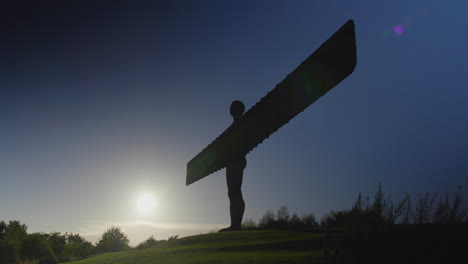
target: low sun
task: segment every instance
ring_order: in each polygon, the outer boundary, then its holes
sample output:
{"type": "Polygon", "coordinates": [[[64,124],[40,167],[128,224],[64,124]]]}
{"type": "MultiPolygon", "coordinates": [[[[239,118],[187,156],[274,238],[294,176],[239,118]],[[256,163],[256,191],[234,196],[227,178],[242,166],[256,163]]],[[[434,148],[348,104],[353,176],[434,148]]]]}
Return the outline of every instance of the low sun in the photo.
{"type": "Polygon", "coordinates": [[[146,193],[139,195],[137,199],[137,209],[141,212],[145,213],[149,213],[153,211],[156,206],[156,202],[155,198],[152,194],[146,193]]]}

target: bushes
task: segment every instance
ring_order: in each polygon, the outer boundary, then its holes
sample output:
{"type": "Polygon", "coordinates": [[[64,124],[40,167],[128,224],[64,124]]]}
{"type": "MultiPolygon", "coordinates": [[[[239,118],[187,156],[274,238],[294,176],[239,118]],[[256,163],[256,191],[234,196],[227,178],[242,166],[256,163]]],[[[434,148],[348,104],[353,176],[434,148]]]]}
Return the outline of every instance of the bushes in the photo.
{"type": "Polygon", "coordinates": [[[463,206],[462,188],[458,186],[455,196],[451,202],[447,193],[445,195],[445,199],[441,199],[438,204],[433,216],[433,222],[438,223],[452,223],[459,222],[468,221],[468,208],[463,206]]]}
{"type": "MultiPolygon", "coordinates": [[[[51,264],[78,260],[100,252],[112,252],[130,249],[129,241],[125,233],[118,227],[113,226],[107,229],[101,236],[96,246],[85,240],[80,234],[68,233],[62,234],[58,232],[46,233],[27,233],[27,226],[17,221],[11,221],[7,223],[0,221],[0,264],[23,263],[32,263],[51,264]]],[[[152,236],[138,245],[135,249],[142,249],[147,248],[178,239],[178,235],[167,237],[167,240],[157,240],[152,236]]]]}
{"type": "Polygon", "coordinates": [[[129,241],[126,235],[121,231],[120,227],[112,226],[105,231],[96,245],[97,249],[101,252],[112,252],[125,250],[130,248],[128,244],[130,242],[129,241]]]}
{"type": "Polygon", "coordinates": [[[69,261],[86,258],[91,255],[96,253],[96,249],[93,245],[78,234],[66,233],[65,235],[66,239],[66,243],[63,249],[63,258],[62,256],[63,261],[69,261]]]}
{"type": "Polygon", "coordinates": [[[178,239],[178,235],[173,235],[175,236],[171,236],[166,240],[157,240],[152,236],[151,236],[146,240],[142,242],[135,247],[135,249],[139,250],[153,247],[161,244],[166,243],[170,241],[176,240],[178,239]]]}
{"type": "Polygon", "coordinates": [[[273,212],[274,211],[269,210],[265,212],[265,214],[260,219],[258,224],[258,228],[262,229],[275,228],[276,228],[276,218],[273,212]]]}
{"type": "Polygon", "coordinates": [[[50,248],[45,234],[38,233],[28,234],[28,238],[24,241],[23,246],[23,257],[30,260],[36,259],[41,261],[41,263],[54,263],[56,262],[54,258],[50,253],[49,248],[50,248]]]}
{"type": "Polygon", "coordinates": [[[4,221],[0,221],[0,264],[25,262],[27,259],[33,263],[37,261],[44,264],[75,260],[87,257],[95,252],[94,246],[79,235],[70,233],[61,234],[57,232],[49,233],[37,233],[27,234],[27,226],[17,221],[10,221],[7,225],[4,221]]]}
{"type": "Polygon", "coordinates": [[[0,258],[4,264],[5,263],[19,262],[23,254],[23,242],[28,238],[27,231],[27,225],[22,224],[18,221],[9,221],[8,225],[4,221],[0,221],[0,258]]]}
{"type": "Polygon", "coordinates": [[[254,230],[258,228],[257,224],[251,219],[253,218],[246,218],[242,223],[242,229],[245,230],[254,230]]]}
{"type": "Polygon", "coordinates": [[[144,249],[149,248],[155,246],[159,243],[153,236],[151,236],[146,240],[137,245],[136,249],[144,249]]]}
{"type": "Polygon", "coordinates": [[[178,239],[178,235],[175,235],[168,237],[167,241],[173,241],[178,239]]]}
{"type": "Polygon", "coordinates": [[[436,209],[434,211],[434,204],[438,195],[427,193],[419,197],[413,205],[408,193],[399,203],[394,203],[389,196],[386,199],[380,184],[374,197],[374,201],[370,204],[368,196],[364,202],[360,194],[351,209],[340,211],[332,211],[321,219],[321,226],[325,227],[327,223],[334,226],[353,225],[361,225],[398,224],[414,224],[437,223],[449,223],[466,222],[468,215],[468,208],[464,207],[461,191],[461,187],[458,188],[451,202],[447,193],[444,199],[440,199],[436,209]]]}
{"type": "Polygon", "coordinates": [[[428,193],[418,196],[418,198],[413,204],[409,194],[397,202],[393,202],[390,196],[386,196],[381,185],[379,185],[372,202],[368,195],[364,200],[361,193],[360,193],[350,209],[338,211],[332,211],[324,215],[321,219],[319,225],[313,213],[305,214],[300,218],[295,212],[291,216],[287,207],[283,206],[278,209],[276,214],[271,210],[267,210],[259,220],[257,225],[251,218],[246,218],[242,225],[243,229],[273,229],[296,228],[305,228],[326,227],[327,225],[338,226],[396,224],[413,224],[436,223],[456,223],[468,221],[468,208],[463,204],[462,187],[458,188],[452,199],[446,194],[436,203],[438,195],[428,193]]]}
{"type": "Polygon", "coordinates": [[[263,216],[262,216],[257,224],[250,218],[246,218],[242,225],[243,229],[280,229],[303,228],[314,228],[319,226],[316,220],[315,215],[311,213],[305,214],[301,217],[298,216],[296,212],[290,215],[289,210],[285,205],[277,209],[276,215],[272,210],[267,210],[263,216]]]}

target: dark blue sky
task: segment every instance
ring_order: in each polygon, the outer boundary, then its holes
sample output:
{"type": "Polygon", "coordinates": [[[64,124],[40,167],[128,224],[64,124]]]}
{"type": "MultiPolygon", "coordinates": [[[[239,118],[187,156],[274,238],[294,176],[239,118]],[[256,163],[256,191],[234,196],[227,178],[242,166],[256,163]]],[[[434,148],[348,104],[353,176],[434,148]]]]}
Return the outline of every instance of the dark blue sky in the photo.
{"type": "Polygon", "coordinates": [[[323,213],[349,207],[359,192],[372,195],[380,182],[385,191],[397,199],[406,194],[452,191],[468,179],[468,107],[467,101],[468,39],[467,4],[462,1],[286,1],[140,1],[136,4],[129,1],[39,1],[33,3],[2,4],[0,11],[0,206],[0,219],[18,219],[29,225],[31,231],[76,231],[92,237],[112,224],[121,224],[135,243],[153,233],[158,237],[175,234],[188,234],[219,227],[228,222],[228,203],[224,170],[185,188],[186,163],[230,124],[229,105],[234,100],[242,100],[249,109],[350,18],[355,19],[358,62],[354,73],[248,155],[243,190],[247,205],[246,216],[258,219],[267,209],[287,205],[291,211],[323,213]],[[159,204],[152,214],[141,215],[134,211],[134,198],[143,192],[153,193],[159,204]]]}

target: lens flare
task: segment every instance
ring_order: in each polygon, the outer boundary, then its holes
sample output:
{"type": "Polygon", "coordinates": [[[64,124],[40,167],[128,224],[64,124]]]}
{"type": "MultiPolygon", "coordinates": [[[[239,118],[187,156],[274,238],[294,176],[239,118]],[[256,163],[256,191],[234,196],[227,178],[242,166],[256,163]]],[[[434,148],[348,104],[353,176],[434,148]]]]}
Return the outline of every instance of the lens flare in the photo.
{"type": "Polygon", "coordinates": [[[402,25],[398,24],[394,26],[393,25],[393,30],[395,34],[399,36],[403,34],[404,33],[404,29],[402,25]]]}

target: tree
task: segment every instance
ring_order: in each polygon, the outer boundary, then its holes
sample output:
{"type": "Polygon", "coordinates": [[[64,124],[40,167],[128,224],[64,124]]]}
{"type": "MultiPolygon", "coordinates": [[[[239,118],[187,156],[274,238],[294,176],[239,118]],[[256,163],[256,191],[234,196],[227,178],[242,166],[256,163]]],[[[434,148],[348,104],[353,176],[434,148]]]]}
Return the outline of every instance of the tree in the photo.
{"type": "Polygon", "coordinates": [[[374,197],[374,201],[370,209],[370,213],[372,217],[372,221],[375,223],[383,223],[385,218],[384,215],[385,210],[387,205],[381,184],[379,184],[378,189],[374,197]]]}
{"type": "Polygon", "coordinates": [[[453,200],[452,205],[450,209],[449,220],[449,222],[453,223],[454,222],[462,222],[466,216],[467,212],[467,208],[463,208],[463,204],[462,187],[458,185],[457,191],[453,200]]]}
{"type": "Polygon", "coordinates": [[[9,224],[5,226],[3,235],[2,236],[2,243],[1,247],[5,249],[0,251],[4,252],[12,252],[10,257],[15,259],[15,261],[19,262],[22,256],[22,249],[24,241],[27,239],[27,226],[24,224],[22,224],[18,221],[9,221],[9,224]]]}
{"type": "Polygon", "coordinates": [[[62,254],[62,258],[67,261],[70,261],[84,258],[94,253],[95,249],[93,245],[89,242],[84,239],[81,235],[77,234],[70,233],[66,233],[64,236],[67,242],[63,250],[62,254]]]}
{"type": "Polygon", "coordinates": [[[292,228],[300,228],[303,224],[301,220],[301,219],[296,212],[294,212],[291,217],[289,221],[289,226],[292,228]]]}
{"type": "Polygon", "coordinates": [[[144,249],[156,246],[158,243],[158,241],[152,236],[149,237],[149,238],[137,245],[136,249],[144,249]]]}
{"type": "Polygon", "coordinates": [[[360,192],[357,199],[353,205],[352,208],[352,210],[356,212],[360,212],[362,211],[364,206],[364,201],[363,203],[361,192],[360,192]]]}
{"type": "Polygon", "coordinates": [[[407,206],[408,206],[409,196],[410,195],[406,195],[406,197],[397,204],[395,206],[392,200],[388,198],[388,205],[385,211],[385,222],[389,224],[394,224],[398,218],[404,214],[407,206]]]}
{"type": "Polygon", "coordinates": [[[47,240],[49,244],[53,254],[57,257],[61,255],[62,255],[62,251],[63,251],[66,245],[66,237],[60,233],[58,232],[53,232],[47,235],[47,240]]]}
{"type": "Polygon", "coordinates": [[[333,223],[335,219],[333,215],[332,216],[333,212],[332,210],[330,213],[327,213],[325,214],[321,217],[319,226],[322,228],[324,228],[328,227],[329,224],[333,224],[333,223]]]}
{"type": "Polygon", "coordinates": [[[169,236],[167,240],[168,241],[172,241],[177,240],[179,235],[172,235],[174,236],[169,236]]]}
{"type": "Polygon", "coordinates": [[[315,216],[313,213],[308,213],[310,214],[303,214],[302,218],[301,220],[304,227],[313,228],[315,228],[319,226],[319,225],[315,216]]]}
{"type": "Polygon", "coordinates": [[[6,224],[3,220],[1,221],[0,222],[0,240],[2,239],[5,233],[7,225],[6,224]]]}
{"type": "Polygon", "coordinates": [[[429,223],[432,212],[433,205],[436,197],[435,194],[431,198],[429,193],[427,192],[424,196],[420,196],[417,201],[414,212],[413,217],[413,222],[417,224],[429,223]]]}
{"type": "Polygon", "coordinates": [[[463,208],[463,203],[462,188],[463,187],[459,186],[451,203],[449,197],[447,193],[445,193],[445,200],[441,199],[434,214],[433,219],[434,223],[448,223],[463,222],[467,214],[468,210],[467,208],[463,208]]]}
{"type": "Polygon", "coordinates": [[[242,229],[245,230],[253,230],[257,228],[257,224],[251,219],[253,218],[245,218],[245,219],[242,223],[242,229]]]}
{"type": "Polygon", "coordinates": [[[34,233],[28,234],[28,238],[23,244],[23,253],[25,258],[31,260],[35,259],[40,260],[41,263],[49,261],[50,263],[54,259],[50,252],[51,248],[48,243],[47,238],[47,234],[41,233],[34,233]]]}
{"type": "Polygon", "coordinates": [[[96,245],[98,250],[102,252],[109,252],[120,251],[124,250],[129,249],[129,244],[128,246],[129,241],[126,235],[121,231],[120,227],[112,226],[105,231],[96,245]]]}
{"type": "Polygon", "coordinates": [[[259,228],[264,229],[273,228],[275,224],[275,216],[272,210],[267,210],[264,215],[260,218],[258,226],[259,228]]]}
{"type": "Polygon", "coordinates": [[[277,210],[277,214],[276,217],[277,223],[280,228],[284,228],[287,227],[288,222],[290,218],[289,210],[286,206],[282,206],[277,210]]]}
{"type": "Polygon", "coordinates": [[[410,198],[409,194],[407,194],[405,200],[406,200],[406,204],[405,209],[402,215],[401,224],[408,224],[411,222],[412,208],[411,198],[410,198]]]}

